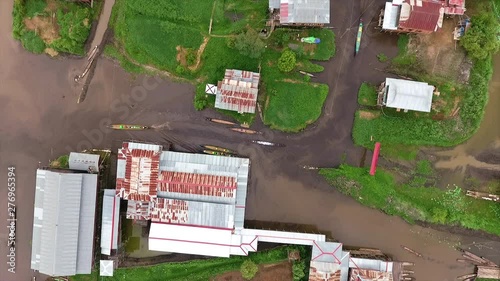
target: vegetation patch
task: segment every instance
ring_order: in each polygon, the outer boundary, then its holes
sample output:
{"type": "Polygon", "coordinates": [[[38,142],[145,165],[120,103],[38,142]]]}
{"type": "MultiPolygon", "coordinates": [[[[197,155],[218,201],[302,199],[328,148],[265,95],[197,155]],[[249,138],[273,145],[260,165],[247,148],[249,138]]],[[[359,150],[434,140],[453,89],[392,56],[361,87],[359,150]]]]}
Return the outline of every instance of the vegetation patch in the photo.
{"type": "MultiPolygon", "coordinates": [[[[422,185],[413,187],[409,184],[397,184],[390,173],[379,168],[374,176],[369,176],[368,169],[349,166],[344,164],[336,169],[321,169],[320,173],[330,184],[344,193],[351,196],[364,205],[381,210],[387,214],[399,216],[412,223],[418,220],[438,224],[459,226],[475,230],[482,230],[495,235],[500,235],[500,208],[497,203],[483,200],[474,199],[465,195],[463,190],[455,186],[444,190],[433,187],[423,187],[422,185]]],[[[427,173],[427,164],[420,164],[416,171],[427,173]]]]}
{"type": "MultiPolygon", "coordinates": [[[[249,261],[257,265],[264,264],[269,264],[286,261],[288,256],[288,251],[299,249],[303,259],[307,259],[310,254],[310,247],[302,246],[284,246],[269,250],[256,252],[252,252],[247,256],[232,256],[229,258],[218,258],[199,260],[194,260],[186,262],[174,263],[165,263],[151,266],[128,268],[121,268],[115,269],[113,277],[106,277],[109,281],[118,280],[151,281],[161,280],[178,281],[188,280],[193,281],[198,281],[211,280],[215,277],[226,272],[240,270],[245,261],[249,261]]],[[[95,281],[100,280],[98,274],[94,273],[91,275],[77,275],[69,278],[73,281],[95,281]]]]}
{"type": "Polygon", "coordinates": [[[51,161],[50,166],[52,168],[68,169],[69,167],[69,155],[62,155],[55,160],[51,161]]]}
{"type": "Polygon", "coordinates": [[[15,0],[13,14],[13,37],[21,41],[24,48],[35,53],[41,53],[45,51],[50,54],[54,55],[61,52],[80,55],[84,55],[84,46],[90,32],[92,22],[94,15],[98,15],[101,5],[96,5],[93,11],[88,4],[80,4],[67,1],[43,0],[15,0]]]}
{"type": "Polygon", "coordinates": [[[358,92],[358,103],[361,105],[372,106],[376,106],[377,104],[377,91],[375,87],[374,86],[367,83],[362,83],[358,92]]]}
{"type": "Polygon", "coordinates": [[[323,84],[306,83],[300,82],[295,83],[277,82],[267,85],[266,89],[269,96],[269,103],[264,112],[264,123],[268,125],[272,128],[290,132],[296,132],[301,130],[319,118],[323,104],[328,94],[328,86],[323,84]]]}

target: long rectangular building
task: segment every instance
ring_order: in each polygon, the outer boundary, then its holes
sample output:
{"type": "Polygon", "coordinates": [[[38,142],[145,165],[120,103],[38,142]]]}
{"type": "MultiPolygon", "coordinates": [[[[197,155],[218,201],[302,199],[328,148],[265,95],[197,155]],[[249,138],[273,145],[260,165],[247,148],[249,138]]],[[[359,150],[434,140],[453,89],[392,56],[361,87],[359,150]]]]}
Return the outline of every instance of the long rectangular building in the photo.
{"type": "Polygon", "coordinates": [[[92,269],[96,194],[97,184],[97,174],[89,174],[56,172],[38,169],[36,177],[36,185],[32,245],[31,268],[49,276],[69,276],[77,274],[90,274],[92,269]]]}

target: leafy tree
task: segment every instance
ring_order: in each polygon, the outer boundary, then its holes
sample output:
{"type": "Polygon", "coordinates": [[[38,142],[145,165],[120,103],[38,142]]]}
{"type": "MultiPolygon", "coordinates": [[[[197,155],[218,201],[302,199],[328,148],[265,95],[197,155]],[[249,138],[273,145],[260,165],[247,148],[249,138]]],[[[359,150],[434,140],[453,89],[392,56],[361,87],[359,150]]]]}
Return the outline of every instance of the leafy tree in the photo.
{"type": "Polygon", "coordinates": [[[244,261],[240,269],[241,273],[243,278],[247,280],[251,280],[256,274],[258,271],[258,267],[254,262],[250,260],[245,260],[247,261],[244,261]]]}
{"type": "Polygon", "coordinates": [[[491,54],[499,50],[500,46],[500,40],[498,40],[498,36],[500,33],[500,25],[493,13],[482,13],[475,16],[473,16],[471,20],[471,27],[460,40],[461,44],[465,49],[471,58],[478,60],[484,60],[491,54]]]}
{"type": "Polygon", "coordinates": [[[52,47],[59,51],[78,54],[84,54],[84,44],[90,32],[90,25],[89,21],[91,18],[91,9],[77,9],[71,10],[65,14],[60,8],[57,13],[58,24],[60,28],[59,33],[61,37],[52,43],[52,47]]]}
{"type": "Polygon", "coordinates": [[[287,49],[282,52],[281,56],[278,61],[278,69],[283,72],[288,72],[292,71],[295,67],[296,63],[296,56],[294,52],[290,50],[287,49]]]}
{"type": "Polygon", "coordinates": [[[295,281],[299,281],[303,279],[305,277],[305,273],[304,271],[306,267],[304,261],[300,261],[302,262],[295,262],[292,267],[293,276],[293,280],[295,281]]]}
{"type": "Polygon", "coordinates": [[[252,58],[259,58],[263,53],[265,48],[265,44],[260,38],[257,32],[250,28],[247,31],[236,36],[234,43],[234,47],[243,55],[248,56],[252,58]]]}

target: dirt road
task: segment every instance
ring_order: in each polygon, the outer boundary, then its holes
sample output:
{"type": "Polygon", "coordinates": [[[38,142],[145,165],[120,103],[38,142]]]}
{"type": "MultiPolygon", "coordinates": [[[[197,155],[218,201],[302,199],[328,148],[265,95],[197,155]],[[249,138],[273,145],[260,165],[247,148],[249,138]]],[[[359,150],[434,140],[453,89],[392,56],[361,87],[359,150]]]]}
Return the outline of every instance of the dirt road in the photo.
{"type": "MultiPolygon", "coordinates": [[[[334,238],[348,245],[376,247],[400,260],[414,261],[417,280],[429,281],[447,281],[472,270],[454,261],[459,254],[451,247],[457,243],[468,244],[473,241],[492,248],[492,256],[500,246],[480,239],[458,236],[409,225],[397,218],[387,216],[362,206],[332,189],[316,173],[302,169],[301,165],[320,166],[333,166],[339,164],[345,155],[349,163],[358,165],[363,151],[353,146],[350,135],[356,103],[356,93],[361,80],[375,81],[383,78],[383,73],[373,70],[379,66],[375,55],[382,51],[389,56],[394,53],[395,37],[366,32],[359,56],[353,58],[353,52],[358,18],[364,10],[363,19],[366,24],[379,12],[373,7],[383,2],[332,0],[332,22],[336,28],[338,52],[334,60],[325,64],[326,70],[318,79],[329,82],[331,91],[325,106],[325,113],[315,125],[301,134],[291,135],[269,131],[259,122],[254,126],[264,132],[263,139],[287,144],[285,148],[268,150],[249,143],[250,139],[256,138],[232,132],[223,126],[217,126],[204,120],[204,116],[218,116],[215,112],[195,112],[192,105],[194,86],[140,76],[133,78],[112,62],[100,59],[86,99],[82,104],[76,104],[79,85],[74,84],[73,77],[83,62],[78,60],[54,60],[44,56],[36,56],[23,51],[20,45],[10,37],[12,1],[0,1],[0,60],[2,64],[0,71],[0,98],[4,108],[0,113],[3,126],[0,130],[0,182],[6,183],[7,166],[15,165],[17,173],[17,197],[18,215],[15,274],[7,272],[7,227],[0,229],[0,271],[2,280],[30,280],[33,273],[30,269],[31,238],[35,176],[35,170],[40,162],[44,164],[62,154],[92,146],[116,149],[122,140],[141,140],[162,143],[173,141],[179,144],[176,149],[194,150],[200,144],[220,145],[237,150],[253,160],[248,198],[247,219],[252,220],[287,222],[316,225],[321,230],[330,232],[334,238]],[[110,132],[105,129],[106,122],[156,125],[162,129],[145,132],[110,132]],[[422,252],[424,258],[417,258],[401,249],[401,244],[422,252]]],[[[7,209],[6,186],[0,199],[0,208],[7,209]]],[[[6,212],[1,211],[0,221],[7,222],[6,212]]]]}

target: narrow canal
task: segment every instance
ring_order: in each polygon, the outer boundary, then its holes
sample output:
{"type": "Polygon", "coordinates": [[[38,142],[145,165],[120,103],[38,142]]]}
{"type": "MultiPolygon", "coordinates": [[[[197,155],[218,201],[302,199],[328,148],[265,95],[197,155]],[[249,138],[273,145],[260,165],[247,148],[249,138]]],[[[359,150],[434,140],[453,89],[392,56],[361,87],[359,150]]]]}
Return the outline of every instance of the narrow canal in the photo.
{"type": "Polygon", "coordinates": [[[500,88],[500,55],[494,56],[494,70],[492,79],[489,88],[489,99],[483,121],[479,129],[473,137],[466,142],[453,148],[455,149],[440,152],[436,154],[440,159],[436,162],[435,167],[439,169],[457,170],[455,173],[445,173],[443,182],[459,184],[462,183],[467,175],[467,168],[471,167],[484,170],[488,173],[495,175],[500,174],[500,160],[498,156],[500,148],[500,126],[498,122],[500,119],[500,88]]]}

